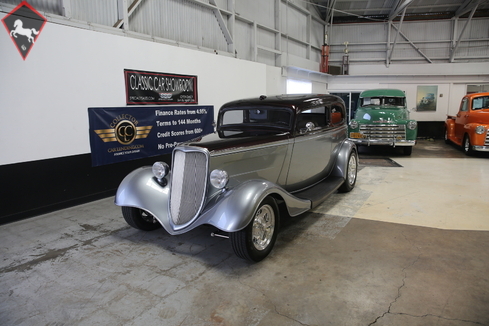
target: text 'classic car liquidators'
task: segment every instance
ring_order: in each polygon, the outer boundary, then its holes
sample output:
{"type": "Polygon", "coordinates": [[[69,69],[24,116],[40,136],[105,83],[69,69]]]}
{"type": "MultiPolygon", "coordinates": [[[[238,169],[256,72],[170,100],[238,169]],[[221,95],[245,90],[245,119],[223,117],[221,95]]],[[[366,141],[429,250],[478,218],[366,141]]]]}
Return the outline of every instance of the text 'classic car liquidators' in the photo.
{"type": "Polygon", "coordinates": [[[469,94],[463,97],[458,112],[455,116],[448,115],[445,126],[446,128],[445,139],[448,143],[450,141],[461,146],[466,154],[469,155],[476,151],[480,151],[489,152],[489,92],[484,93],[479,93],[469,94]]]}
{"type": "Polygon", "coordinates": [[[409,119],[409,112],[407,108],[405,95],[403,91],[395,89],[374,89],[365,91],[360,94],[358,105],[354,119],[351,120],[349,126],[349,137],[355,144],[369,146],[373,145],[402,146],[405,155],[410,155],[412,152],[412,147],[416,144],[417,130],[417,121],[409,119]]]}
{"type": "Polygon", "coordinates": [[[343,101],[338,97],[331,95],[287,95],[240,100],[227,103],[220,109],[215,133],[187,143],[182,143],[173,150],[171,170],[165,162],[157,162],[151,167],[142,167],[129,174],[122,182],[116,194],[115,203],[122,207],[123,216],[129,225],[142,230],[153,230],[162,226],[168,233],[175,235],[184,233],[204,224],[216,227],[220,236],[229,237],[234,251],[239,257],[253,261],[260,261],[270,253],[275,242],[280,223],[280,211],[293,217],[305,212],[317,205],[336,190],[347,192],[353,189],[357,179],[358,156],[355,144],[347,139],[346,111],[343,101]]]}

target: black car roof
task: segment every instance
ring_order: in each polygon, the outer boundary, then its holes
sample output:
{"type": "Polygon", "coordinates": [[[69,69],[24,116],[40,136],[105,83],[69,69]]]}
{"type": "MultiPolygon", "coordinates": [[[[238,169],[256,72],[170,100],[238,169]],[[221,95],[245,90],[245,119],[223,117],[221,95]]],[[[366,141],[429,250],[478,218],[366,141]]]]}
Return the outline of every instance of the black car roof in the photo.
{"type": "Polygon", "coordinates": [[[256,106],[279,107],[287,107],[297,112],[302,111],[323,105],[340,104],[344,106],[343,100],[338,96],[327,94],[285,94],[287,95],[267,96],[263,95],[259,97],[237,100],[226,103],[221,107],[221,110],[232,108],[250,106],[254,107],[256,106]]]}

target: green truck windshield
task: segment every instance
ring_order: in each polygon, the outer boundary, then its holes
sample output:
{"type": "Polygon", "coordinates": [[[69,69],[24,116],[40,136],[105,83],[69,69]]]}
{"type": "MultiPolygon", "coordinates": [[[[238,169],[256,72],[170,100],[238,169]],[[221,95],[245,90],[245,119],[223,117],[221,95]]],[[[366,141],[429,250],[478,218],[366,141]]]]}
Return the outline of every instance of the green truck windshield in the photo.
{"type": "Polygon", "coordinates": [[[362,107],[375,106],[398,106],[403,107],[405,102],[405,98],[397,97],[364,97],[366,98],[361,98],[361,105],[362,107]]]}

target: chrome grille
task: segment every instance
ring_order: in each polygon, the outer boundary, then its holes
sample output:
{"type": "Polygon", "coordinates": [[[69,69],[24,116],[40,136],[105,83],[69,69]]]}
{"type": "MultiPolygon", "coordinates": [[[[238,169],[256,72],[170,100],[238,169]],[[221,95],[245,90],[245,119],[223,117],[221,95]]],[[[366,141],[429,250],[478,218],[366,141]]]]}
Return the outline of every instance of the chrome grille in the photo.
{"type": "Polygon", "coordinates": [[[204,202],[207,183],[208,158],[206,153],[202,151],[193,149],[191,150],[176,149],[173,153],[172,174],[170,200],[170,213],[172,221],[176,225],[183,225],[189,222],[199,214],[204,202]]]}
{"type": "Polygon", "coordinates": [[[486,136],[484,146],[489,146],[489,131],[486,131],[486,136]]]}
{"type": "Polygon", "coordinates": [[[395,139],[399,140],[402,139],[406,139],[406,134],[405,125],[387,124],[360,124],[360,131],[364,136],[365,138],[370,139],[395,139]]]}

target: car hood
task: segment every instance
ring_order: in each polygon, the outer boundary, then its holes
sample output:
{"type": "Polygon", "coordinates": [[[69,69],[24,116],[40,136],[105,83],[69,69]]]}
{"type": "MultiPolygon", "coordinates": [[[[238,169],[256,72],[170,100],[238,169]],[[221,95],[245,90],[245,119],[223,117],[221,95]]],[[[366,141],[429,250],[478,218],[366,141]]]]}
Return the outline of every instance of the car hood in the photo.
{"type": "Polygon", "coordinates": [[[395,108],[375,107],[370,107],[366,108],[358,108],[355,115],[355,119],[362,123],[394,123],[400,120],[405,120],[409,119],[408,113],[406,109],[395,108]]]}
{"type": "Polygon", "coordinates": [[[227,150],[238,149],[245,147],[251,147],[263,145],[274,142],[288,139],[290,136],[289,132],[280,134],[246,137],[222,137],[217,133],[210,134],[205,136],[182,144],[183,145],[194,146],[208,149],[211,155],[218,152],[220,153],[227,150]]]}

